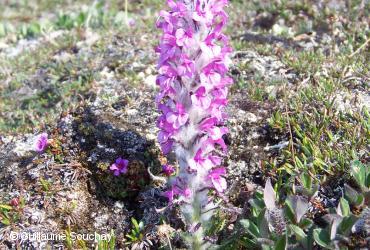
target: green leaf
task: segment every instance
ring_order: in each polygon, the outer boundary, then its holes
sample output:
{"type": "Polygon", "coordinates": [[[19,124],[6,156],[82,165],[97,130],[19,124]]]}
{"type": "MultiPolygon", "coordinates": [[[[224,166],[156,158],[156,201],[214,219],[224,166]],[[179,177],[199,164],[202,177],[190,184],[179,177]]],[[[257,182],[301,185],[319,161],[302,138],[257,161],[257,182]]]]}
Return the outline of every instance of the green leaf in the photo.
{"type": "Polygon", "coordinates": [[[289,196],[286,201],[286,205],[288,206],[291,213],[293,213],[294,217],[293,221],[296,223],[299,223],[307,211],[309,206],[308,203],[308,202],[305,198],[301,196],[296,195],[294,196],[289,196]]]}
{"type": "Polygon", "coordinates": [[[366,181],[367,173],[365,166],[358,160],[354,161],[353,161],[351,165],[351,173],[352,175],[355,179],[359,185],[363,187],[366,186],[366,181]]]}
{"type": "Polygon", "coordinates": [[[346,184],[344,185],[345,189],[345,193],[344,191],[345,197],[351,204],[352,204],[356,206],[360,206],[364,200],[364,199],[363,195],[358,193],[356,190],[349,186],[349,185],[346,184]]]}
{"type": "MultiPolygon", "coordinates": [[[[255,249],[257,245],[256,243],[257,242],[246,237],[242,237],[240,240],[241,245],[249,249],[255,249]]],[[[234,249],[236,248],[231,248],[234,249]]],[[[222,249],[224,249],[223,247],[222,249]]]]}
{"type": "Polygon", "coordinates": [[[268,222],[266,218],[267,209],[263,209],[260,213],[257,218],[257,225],[259,229],[259,231],[260,237],[267,238],[269,237],[269,229],[268,222]]]}
{"type": "Polygon", "coordinates": [[[297,238],[299,241],[307,237],[307,236],[303,230],[299,227],[295,225],[289,225],[289,226],[291,230],[297,238]]]}
{"type": "Polygon", "coordinates": [[[289,219],[291,223],[296,223],[296,221],[294,213],[292,206],[292,204],[288,201],[290,200],[286,200],[285,207],[285,214],[287,218],[288,216],[288,220],[289,219]]]}
{"type": "Polygon", "coordinates": [[[341,197],[339,205],[340,211],[340,215],[342,215],[344,217],[348,216],[350,213],[350,207],[348,202],[345,198],[341,197]]]}
{"type": "Polygon", "coordinates": [[[114,250],[115,248],[116,243],[115,245],[116,238],[115,233],[113,229],[112,228],[110,233],[111,235],[111,239],[109,243],[110,246],[109,247],[110,250],[114,250]]]}
{"type": "Polygon", "coordinates": [[[315,160],[313,162],[314,165],[320,168],[327,167],[327,165],[323,160],[319,158],[315,158],[315,160]]]}
{"type": "Polygon", "coordinates": [[[133,224],[135,229],[139,229],[140,227],[136,219],[132,217],[131,220],[133,224]]]}
{"type": "Polygon", "coordinates": [[[274,249],[277,250],[285,250],[287,246],[287,240],[286,235],[282,235],[278,241],[277,241],[274,249]]]}
{"type": "Polygon", "coordinates": [[[144,229],[144,223],[145,222],[141,221],[139,223],[139,229],[142,230],[144,229]]]}
{"type": "Polygon", "coordinates": [[[0,209],[8,210],[12,210],[13,208],[11,206],[3,204],[0,204],[0,209]]]}
{"type": "Polygon", "coordinates": [[[356,197],[356,201],[354,203],[355,206],[361,206],[363,205],[365,201],[365,197],[361,194],[360,194],[356,197]]]}
{"type": "Polygon", "coordinates": [[[302,169],[306,168],[304,166],[306,165],[303,163],[302,162],[296,155],[295,157],[295,161],[298,168],[302,169]]]}
{"type": "Polygon", "coordinates": [[[313,221],[307,218],[303,218],[299,224],[300,227],[304,229],[308,229],[309,228],[313,225],[313,221]]]}
{"type": "Polygon", "coordinates": [[[258,238],[259,236],[259,232],[258,228],[254,223],[247,219],[244,219],[240,221],[240,223],[246,231],[250,234],[255,238],[258,238]]]}
{"type": "Polygon", "coordinates": [[[10,225],[10,220],[8,218],[4,218],[0,221],[3,225],[8,226],[10,225]]]}
{"type": "Polygon", "coordinates": [[[311,156],[311,153],[307,147],[302,145],[301,148],[305,155],[309,157],[311,156]]]}
{"type": "MultiPolygon", "coordinates": [[[[252,207],[253,216],[258,216],[259,213],[265,206],[263,199],[263,196],[259,196],[259,198],[256,194],[257,197],[253,199],[250,200],[249,203],[252,207]]],[[[259,195],[261,195],[260,193],[259,195]]]]}
{"type": "Polygon", "coordinates": [[[312,184],[312,179],[309,174],[305,173],[302,173],[301,176],[301,180],[303,185],[307,190],[311,190],[312,184]]]}
{"type": "Polygon", "coordinates": [[[351,214],[351,215],[344,218],[342,220],[339,226],[339,230],[340,234],[347,236],[351,233],[352,226],[355,224],[358,219],[357,217],[351,214]]]}
{"type": "Polygon", "coordinates": [[[315,229],[314,228],[313,234],[315,242],[321,246],[328,249],[333,249],[330,244],[331,242],[329,233],[326,230],[319,228],[315,229]]]}

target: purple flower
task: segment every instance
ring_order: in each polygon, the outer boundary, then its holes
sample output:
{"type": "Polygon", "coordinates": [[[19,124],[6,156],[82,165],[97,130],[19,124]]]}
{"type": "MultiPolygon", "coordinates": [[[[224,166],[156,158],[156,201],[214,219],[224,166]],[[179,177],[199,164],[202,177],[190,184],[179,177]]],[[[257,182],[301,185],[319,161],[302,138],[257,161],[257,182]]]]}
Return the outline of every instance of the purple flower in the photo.
{"type": "Polygon", "coordinates": [[[204,86],[207,90],[211,90],[217,85],[221,82],[221,76],[219,73],[215,72],[204,72],[200,74],[200,81],[203,87],[204,86]]]}
{"type": "Polygon", "coordinates": [[[182,189],[177,186],[179,184],[176,184],[172,186],[172,188],[163,193],[163,197],[164,196],[170,201],[168,202],[172,203],[176,197],[176,200],[178,196],[182,197],[179,199],[179,201],[188,199],[192,194],[192,192],[190,188],[186,187],[182,189]]]}
{"type": "Polygon", "coordinates": [[[176,184],[172,186],[173,187],[168,190],[169,191],[164,192],[164,196],[168,198],[169,202],[172,203],[175,197],[182,193],[181,189],[178,188],[176,184]]]}
{"type": "Polygon", "coordinates": [[[207,169],[208,169],[212,168],[213,164],[211,160],[203,157],[203,153],[202,149],[199,149],[193,159],[189,159],[188,163],[190,168],[193,170],[201,170],[202,168],[207,169]]]}
{"type": "Polygon", "coordinates": [[[211,103],[211,99],[208,94],[207,96],[206,89],[204,86],[202,86],[198,88],[194,94],[194,95],[191,96],[192,103],[197,106],[201,107],[205,109],[208,109],[211,103]]]}
{"type": "Polygon", "coordinates": [[[180,126],[184,125],[187,121],[189,116],[186,112],[184,107],[181,103],[177,103],[179,104],[176,104],[176,111],[167,113],[166,118],[167,122],[168,122],[173,125],[173,128],[176,129],[180,128],[180,126]]]}
{"type": "Polygon", "coordinates": [[[40,134],[36,140],[35,146],[35,150],[40,153],[41,153],[47,148],[48,144],[48,135],[47,133],[43,133],[41,134],[40,134]]]}
{"type": "Polygon", "coordinates": [[[165,164],[167,165],[163,165],[162,167],[162,171],[165,175],[170,176],[174,174],[175,172],[175,167],[171,165],[165,164]]]}
{"type": "Polygon", "coordinates": [[[207,177],[207,180],[210,180],[213,186],[216,190],[217,192],[221,193],[226,189],[227,185],[226,180],[221,176],[224,176],[226,173],[226,169],[222,167],[221,168],[217,168],[210,171],[207,177]]]}
{"type": "Polygon", "coordinates": [[[115,176],[120,176],[118,175],[127,173],[128,169],[128,165],[129,161],[120,157],[121,158],[116,159],[115,163],[110,166],[110,170],[113,171],[115,176]]]}
{"type": "Polygon", "coordinates": [[[190,78],[194,74],[195,68],[194,62],[191,60],[190,60],[185,56],[184,55],[181,61],[180,60],[180,65],[178,67],[178,74],[181,76],[185,76],[190,78]]]}
{"type": "Polygon", "coordinates": [[[176,43],[178,46],[182,46],[186,45],[189,46],[191,41],[192,36],[192,32],[189,30],[185,31],[185,30],[181,28],[177,30],[175,35],[176,39],[176,43]]]}
{"type": "MultiPolygon", "coordinates": [[[[222,137],[229,131],[225,126],[227,117],[224,110],[227,103],[228,88],[233,82],[231,78],[227,76],[231,61],[228,56],[232,50],[229,45],[229,39],[221,32],[229,19],[224,9],[229,0],[196,0],[192,1],[180,0],[166,0],[170,10],[160,12],[160,17],[156,26],[164,31],[159,44],[155,51],[159,53],[157,84],[160,90],[156,98],[156,103],[161,114],[156,122],[159,129],[158,138],[163,154],[168,155],[171,151],[176,158],[179,167],[176,177],[171,176],[176,172],[171,165],[163,165],[163,172],[169,177],[169,189],[164,194],[171,204],[179,204],[186,220],[187,227],[192,229],[192,225],[200,225],[196,230],[204,225],[208,225],[207,221],[211,216],[216,205],[208,195],[210,189],[215,189],[219,194],[225,190],[227,185],[225,178],[226,168],[219,167],[228,149],[222,137]]],[[[201,233],[196,236],[198,242],[203,240],[201,233]]],[[[168,159],[174,159],[171,155],[168,159]]]]}
{"type": "Polygon", "coordinates": [[[222,137],[223,135],[228,133],[228,129],[225,127],[214,127],[212,128],[211,128],[207,130],[212,140],[217,140],[222,139],[222,137]]]}

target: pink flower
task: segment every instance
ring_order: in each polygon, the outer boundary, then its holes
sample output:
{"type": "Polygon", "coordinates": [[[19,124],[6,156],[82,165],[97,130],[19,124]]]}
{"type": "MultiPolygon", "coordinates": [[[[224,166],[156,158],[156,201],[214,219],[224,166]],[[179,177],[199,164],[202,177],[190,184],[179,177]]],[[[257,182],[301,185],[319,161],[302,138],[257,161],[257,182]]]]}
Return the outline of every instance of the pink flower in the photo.
{"type": "Polygon", "coordinates": [[[213,117],[212,117],[205,119],[200,125],[200,130],[206,130],[210,128],[211,128],[217,124],[217,119],[213,117]]]}
{"type": "Polygon", "coordinates": [[[173,153],[168,159],[173,161],[172,155],[176,157],[179,170],[175,171],[172,165],[163,165],[163,171],[169,178],[169,190],[163,194],[169,199],[170,204],[175,203],[179,204],[184,215],[187,228],[198,228],[207,225],[208,216],[198,216],[206,211],[210,213],[208,208],[215,207],[214,200],[207,196],[210,189],[215,189],[219,195],[226,189],[227,184],[224,176],[226,172],[225,168],[219,167],[228,149],[222,137],[229,131],[225,126],[227,117],[224,110],[227,103],[228,87],[234,82],[227,76],[231,61],[229,57],[231,50],[228,39],[222,31],[228,19],[227,15],[223,9],[227,4],[229,0],[195,0],[191,1],[179,0],[167,0],[170,11],[161,11],[157,25],[163,32],[159,45],[156,50],[159,54],[157,84],[160,90],[156,98],[156,103],[161,114],[156,122],[159,129],[158,138],[163,154],[173,153]],[[176,178],[172,177],[176,173],[176,178]]]}
{"type": "Polygon", "coordinates": [[[210,106],[210,113],[213,114],[213,117],[216,118],[218,122],[222,122],[224,120],[225,116],[224,112],[222,109],[223,107],[227,105],[228,102],[227,99],[213,99],[210,106]]]}
{"type": "Polygon", "coordinates": [[[176,17],[177,16],[182,17],[186,15],[187,8],[185,4],[179,1],[176,2],[172,0],[168,0],[167,2],[170,8],[174,11],[176,17]]]}
{"type": "Polygon", "coordinates": [[[214,16],[209,7],[209,4],[205,3],[205,7],[202,9],[201,5],[203,4],[198,0],[196,4],[196,11],[194,12],[193,13],[192,17],[195,21],[209,25],[211,24],[214,17],[214,16]]]}
{"type": "Polygon", "coordinates": [[[172,16],[169,12],[162,10],[159,14],[163,19],[158,21],[156,24],[156,25],[158,28],[162,28],[166,33],[172,33],[172,32],[174,28],[174,24],[176,24],[176,17],[172,16]]]}
{"type": "Polygon", "coordinates": [[[185,31],[185,30],[181,28],[177,30],[175,35],[176,39],[176,44],[181,47],[185,45],[189,46],[190,45],[193,34],[192,33],[190,30],[185,31]]]}
{"type": "Polygon", "coordinates": [[[189,115],[186,112],[184,107],[181,103],[177,103],[176,106],[176,111],[167,113],[166,117],[166,121],[172,124],[174,129],[178,129],[179,128],[187,122],[188,120],[189,115]]]}
{"type": "Polygon", "coordinates": [[[162,153],[166,155],[171,152],[174,142],[173,140],[169,140],[164,143],[160,144],[162,152],[162,153]]]}
{"type": "Polygon", "coordinates": [[[185,188],[182,193],[183,194],[185,198],[189,198],[191,196],[192,192],[190,188],[185,188]]]}
{"type": "Polygon", "coordinates": [[[207,130],[207,131],[209,134],[211,138],[211,139],[216,141],[217,140],[222,139],[222,137],[223,135],[228,133],[228,129],[225,127],[214,127],[207,130]]]}
{"type": "Polygon", "coordinates": [[[127,173],[128,169],[128,165],[129,161],[120,157],[121,158],[116,159],[115,163],[110,166],[110,170],[114,171],[114,175],[117,176],[121,175],[119,174],[123,174],[127,173]]]}
{"type": "Polygon", "coordinates": [[[213,186],[217,191],[217,192],[222,193],[227,187],[227,183],[226,181],[222,176],[226,174],[226,169],[222,167],[218,168],[216,168],[210,171],[206,179],[209,181],[210,180],[213,186]]]}
{"type": "Polygon", "coordinates": [[[134,18],[129,18],[126,20],[126,24],[131,27],[135,26],[136,24],[136,22],[134,18]]]}
{"type": "Polygon", "coordinates": [[[206,88],[204,86],[200,86],[196,91],[191,97],[192,103],[197,106],[199,106],[207,110],[211,103],[211,99],[210,98],[207,94],[206,92],[206,88]]]}
{"type": "Polygon", "coordinates": [[[193,61],[188,59],[186,55],[183,55],[181,59],[180,63],[178,67],[178,75],[182,76],[186,76],[190,78],[194,74],[195,68],[194,62],[193,61]]]}
{"type": "Polygon", "coordinates": [[[180,193],[178,188],[175,187],[177,186],[175,186],[162,194],[168,199],[170,203],[172,203],[174,199],[174,197],[180,193]]]}
{"type": "Polygon", "coordinates": [[[210,71],[208,72],[204,72],[200,74],[200,79],[201,85],[205,87],[207,90],[211,90],[216,86],[220,84],[221,80],[221,75],[218,73],[214,71],[210,71]]]}
{"type": "Polygon", "coordinates": [[[176,196],[182,196],[185,198],[189,198],[191,194],[191,190],[188,188],[181,188],[178,186],[177,185],[179,184],[177,180],[176,182],[168,191],[164,192],[164,196],[168,198],[168,199],[171,204],[174,200],[176,196]]]}
{"type": "Polygon", "coordinates": [[[216,34],[215,33],[211,33],[204,41],[205,42],[200,43],[200,47],[206,59],[207,57],[208,61],[210,59],[215,58],[221,55],[222,49],[219,45],[215,44],[215,41],[212,39],[214,39],[216,34]]]}
{"type": "Polygon", "coordinates": [[[194,158],[189,160],[188,163],[190,168],[195,171],[204,168],[204,169],[208,169],[212,168],[213,164],[211,160],[206,157],[203,156],[203,152],[202,149],[199,149],[196,154],[194,158]]]}
{"type": "Polygon", "coordinates": [[[174,174],[175,172],[175,167],[171,165],[165,164],[167,165],[163,165],[162,167],[162,171],[165,175],[170,176],[174,174]]]}
{"type": "Polygon", "coordinates": [[[41,134],[40,134],[36,140],[35,146],[35,150],[40,153],[41,153],[47,148],[48,144],[48,135],[47,133],[43,133],[41,134]]]}

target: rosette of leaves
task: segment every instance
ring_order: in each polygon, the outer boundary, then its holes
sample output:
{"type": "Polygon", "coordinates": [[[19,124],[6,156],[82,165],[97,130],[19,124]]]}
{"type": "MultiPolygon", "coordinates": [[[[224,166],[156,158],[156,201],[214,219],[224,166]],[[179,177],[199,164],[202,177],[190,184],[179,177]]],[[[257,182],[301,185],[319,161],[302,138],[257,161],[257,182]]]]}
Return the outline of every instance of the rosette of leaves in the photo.
{"type": "Polygon", "coordinates": [[[352,233],[362,233],[369,238],[370,234],[370,210],[369,206],[370,202],[370,173],[369,166],[365,166],[364,164],[359,161],[354,161],[351,166],[351,175],[355,180],[357,187],[352,187],[348,185],[345,185],[345,197],[349,202],[351,206],[360,211],[362,210],[359,219],[352,228],[352,233]]]}
{"type": "Polygon", "coordinates": [[[311,249],[314,243],[312,236],[313,221],[308,218],[305,215],[309,207],[308,201],[305,197],[297,195],[288,196],[285,201],[279,204],[277,195],[272,186],[270,179],[268,179],[263,192],[257,192],[254,198],[249,201],[250,205],[250,215],[248,219],[242,219],[236,233],[233,238],[225,243],[224,246],[227,249],[234,249],[241,246],[251,249],[311,249]]]}
{"type": "Polygon", "coordinates": [[[324,219],[328,222],[328,226],[324,229],[320,228],[315,229],[313,235],[316,243],[321,246],[327,249],[347,249],[358,246],[361,242],[352,242],[357,238],[353,236],[357,234],[363,239],[365,246],[368,241],[364,237],[368,237],[370,232],[370,215],[369,202],[370,194],[369,190],[370,184],[370,172],[367,165],[366,166],[359,161],[354,161],[350,167],[351,176],[354,180],[353,187],[345,183],[345,188],[344,197],[341,198],[337,208],[334,211],[329,209],[329,214],[325,215],[324,219]],[[361,211],[357,216],[352,211],[361,211]]]}
{"type": "Polygon", "coordinates": [[[349,237],[352,233],[351,230],[353,226],[357,220],[357,217],[351,213],[349,203],[345,198],[341,198],[335,213],[330,213],[322,217],[328,222],[328,226],[325,228],[318,228],[314,229],[313,234],[314,239],[317,244],[327,249],[349,249],[345,247],[350,241],[349,237]]]}

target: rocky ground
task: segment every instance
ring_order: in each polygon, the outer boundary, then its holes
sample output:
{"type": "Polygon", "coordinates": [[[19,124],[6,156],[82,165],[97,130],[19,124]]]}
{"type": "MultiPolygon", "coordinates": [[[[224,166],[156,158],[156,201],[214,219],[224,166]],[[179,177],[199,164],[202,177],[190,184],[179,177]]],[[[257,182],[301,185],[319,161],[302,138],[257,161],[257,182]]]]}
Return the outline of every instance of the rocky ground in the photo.
{"type": "MultiPolygon", "coordinates": [[[[165,162],[156,141],[157,130],[155,122],[158,115],[154,102],[155,93],[156,55],[153,49],[160,35],[153,27],[162,1],[129,1],[127,21],[123,1],[90,2],[76,1],[60,5],[51,1],[23,4],[10,0],[2,4],[7,7],[0,13],[0,247],[8,248],[25,245],[43,249],[48,245],[62,245],[70,249],[91,247],[91,242],[10,241],[11,232],[97,233],[102,234],[114,231],[116,248],[165,249],[169,246],[184,247],[180,237],[183,224],[175,209],[164,209],[168,202],[160,194],[166,188],[161,179],[151,177],[148,171],[161,178],[160,166],[165,162]],[[108,168],[120,156],[130,160],[129,171],[125,176],[115,177],[108,168]],[[52,142],[44,153],[38,154],[32,149],[35,138],[40,132],[47,132],[52,142]],[[136,227],[133,218],[142,223],[138,232],[129,232],[136,227]]],[[[316,177],[320,187],[314,199],[325,208],[336,207],[343,192],[344,183],[351,183],[347,170],[355,159],[368,167],[369,161],[369,110],[370,105],[369,84],[369,2],[364,1],[231,1],[229,10],[231,22],[228,29],[234,48],[231,76],[235,79],[228,108],[230,133],[226,139],[230,149],[225,164],[228,169],[229,201],[225,206],[234,209],[224,210],[225,223],[214,240],[219,243],[231,233],[238,217],[247,211],[248,202],[255,192],[263,187],[267,176],[280,183],[283,196],[287,193],[296,173],[306,172],[316,177]]]]}

